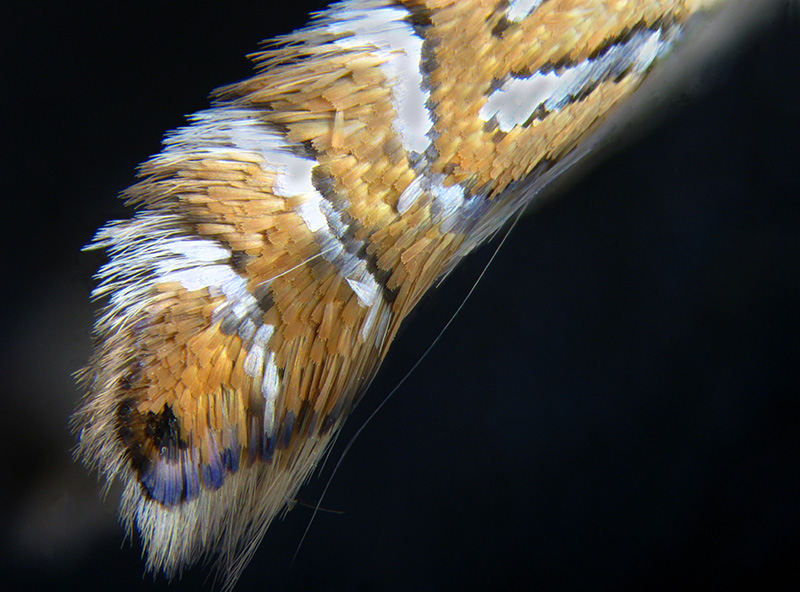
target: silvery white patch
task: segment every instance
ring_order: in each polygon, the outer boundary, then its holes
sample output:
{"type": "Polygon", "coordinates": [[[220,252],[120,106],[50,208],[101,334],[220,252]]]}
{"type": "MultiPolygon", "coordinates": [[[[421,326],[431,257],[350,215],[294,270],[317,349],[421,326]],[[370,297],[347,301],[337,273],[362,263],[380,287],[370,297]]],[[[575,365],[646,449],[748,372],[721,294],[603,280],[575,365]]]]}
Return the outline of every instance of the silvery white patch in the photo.
{"type": "Polygon", "coordinates": [[[505,132],[528,121],[534,112],[541,109],[548,112],[560,110],[593,86],[616,77],[632,67],[637,73],[646,71],[657,57],[669,49],[674,41],[674,34],[663,37],[661,30],[647,30],[637,32],[624,43],[613,45],[603,54],[559,71],[537,72],[527,78],[510,78],[499,88],[492,93],[480,111],[480,116],[485,122],[495,118],[500,129],[505,132]]]}
{"type": "Polygon", "coordinates": [[[512,0],[506,12],[506,18],[511,21],[518,22],[524,19],[535,11],[544,0],[512,0]]]}
{"type": "Polygon", "coordinates": [[[431,142],[428,133],[434,125],[427,106],[429,94],[424,88],[421,66],[423,41],[407,21],[410,15],[407,9],[381,1],[354,2],[350,1],[337,5],[336,10],[325,13],[327,20],[323,27],[326,32],[338,35],[348,35],[333,42],[342,49],[367,48],[388,58],[381,66],[389,82],[397,114],[394,124],[395,131],[400,135],[403,146],[409,152],[423,154],[431,142]]]}

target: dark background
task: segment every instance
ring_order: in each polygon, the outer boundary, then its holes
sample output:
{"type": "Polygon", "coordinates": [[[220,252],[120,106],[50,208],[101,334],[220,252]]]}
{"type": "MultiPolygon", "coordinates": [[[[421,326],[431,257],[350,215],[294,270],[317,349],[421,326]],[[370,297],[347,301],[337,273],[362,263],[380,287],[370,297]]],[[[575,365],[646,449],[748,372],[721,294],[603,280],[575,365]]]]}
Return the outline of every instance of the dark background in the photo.
{"type": "MultiPolygon", "coordinates": [[[[436,347],[364,431],[333,480],[322,506],[342,512],[318,514],[294,563],[292,557],[312,512],[301,505],[273,525],[236,590],[415,590],[642,589],[683,587],[797,589],[800,505],[797,357],[800,242],[797,180],[800,122],[798,18],[787,6],[766,27],[739,41],[734,52],[683,90],[657,124],[519,223],[472,297],[436,347]]],[[[276,11],[268,2],[203,5],[187,2],[33,3],[0,7],[3,79],[0,95],[3,182],[2,269],[5,299],[2,346],[3,411],[0,415],[0,575],[2,589],[127,590],[168,589],[165,579],[144,575],[138,544],[125,543],[115,517],[116,489],[103,504],[96,479],[69,459],[73,440],[66,423],[80,396],[70,375],[89,356],[91,274],[104,259],[78,250],[107,219],[129,215],[114,195],[133,181],[134,166],[158,150],[162,132],[183,123],[182,115],[204,108],[211,88],[248,76],[251,66],[242,56],[256,49],[258,41],[302,25],[306,12],[325,3],[297,2],[276,11]]],[[[477,252],[426,300],[402,333],[367,397],[349,422],[332,458],[427,348],[464,298],[493,250],[477,252]]],[[[301,492],[300,502],[314,504],[330,472],[332,463],[301,492]]],[[[197,590],[209,572],[194,568],[169,590],[197,590]]]]}

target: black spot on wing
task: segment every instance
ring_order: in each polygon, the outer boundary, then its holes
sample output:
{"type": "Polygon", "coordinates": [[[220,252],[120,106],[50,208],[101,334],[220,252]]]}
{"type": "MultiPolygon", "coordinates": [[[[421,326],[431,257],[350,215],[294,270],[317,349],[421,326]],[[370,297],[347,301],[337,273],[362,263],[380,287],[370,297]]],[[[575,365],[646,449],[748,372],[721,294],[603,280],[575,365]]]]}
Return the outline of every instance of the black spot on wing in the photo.
{"type": "Polygon", "coordinates": [[[137,472],[142,490],[147,497],[166,506],[170,506],[190,501],[198,497],[202,489],[218,489],[224,482],[227,473],[234,473],[239,470],[241,459],[241,449],[238,442],[220,451],[211,445],[211,458],[205,463],[200,463],[198,450],[191,445],[183,434],[180,423],[169,405],[164,405],[162,411],[142,413],[138,409],[136,399],[130,398],[120,402],[117,413],[117,431],[131,466],[137,472]]]}
{"type": "Polygon", "coordinates": [[[407,22],[414,28],[415,34],[424,39],[428,30],[432,25],[431,11],[427,7],[419,5],[403,5],[403,8],[409,11],[409,16],[404,19],[407,22]]]}
{"type": "Polygon", "coordinates": [[[147,414],[144,431],[145,437],[151,441],[154,448],[169,456],[174,456],[179,449],[184,449],[188,446],[185,441],[181,439],[181,427],[170,406],[165,404],[161,412],[157,414],[151,411],[147,414]]]}
{"type": "Polygon", "coordinates": [[[493,36],[498,37],[502,37],[504,32],[514,24],[504,16],[500,16],[495,24],[492,28],[491,32],[493,36]]]}

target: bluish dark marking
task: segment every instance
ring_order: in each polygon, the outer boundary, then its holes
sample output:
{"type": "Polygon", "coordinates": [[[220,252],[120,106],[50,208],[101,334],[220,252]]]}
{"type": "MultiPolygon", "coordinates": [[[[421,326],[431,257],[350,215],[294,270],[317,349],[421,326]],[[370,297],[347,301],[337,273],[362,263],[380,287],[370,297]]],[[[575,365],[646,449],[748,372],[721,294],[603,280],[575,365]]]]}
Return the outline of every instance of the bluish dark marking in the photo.
{"type": "Polygon", "coordinates": [[[140,481],[149,496],[153,499],[166,506],[176,505],[182,501],[184,494],[184,487],[181,463],[159,460],[152,464],[140,477],[140,481]]]}
{"type": "Polygon", "coordinates": [[[290,444],[294,430],[294,426],[296,417],[294,411],[288,411],[285,416],[277,435],[278,444],[280,448],[287,448],[290,444]]]}
{"type": "Polygon", "coordinates": [[[191,501],[197,498],[200,492],[200,485],[198,472],[196,467],[192,465],[188,466],[183,463],[184,487],[184,497],[185,501],[191,501]]]}
{"type": "Polygon", "coordinates": [[[223,485],[225,477],[225,471],[219,455],[212,454],[209,464],[203,465],[203,478],[204,484],[211,489],[218,489],[223,485]]]}
{"type": "Polygon", "coordinates": [[[309,414],[307,422],[308,423],[307,432],[311,434],[314,433],[318,422],[319,414],[312,409],[309,414]]]}
{"type": "Polygon", "coordinates": [[[162,467],[162,471],[166,471],[168,473],[161,478],[164,485],[164,491],[163,504],[168,505],[175,505],[181,501],[183,492],[183,476],[178,463],[166,463],[166,466],[162,467]]]}
{"type": "Polygon", "coordinates": [[[232,473],[237,472],[239,468],[241,452],[239,446],[235,446],[232,448],[226,448],[223,454],[223,465],[232,473]]]}
{"type": "Polygon", "coordinates": [[[276,448],[276,439],[265,434],[264,433],[263,454],[262,458],[266,462],[272,462],[276,448]]]}
{"type": "Polygon", "coordinates": [[[342,400],[339,400],[325,417],[320,430],[320,434],[324,435],[330,432],[336,424],[342,414],[344,406],[342,400]]]}

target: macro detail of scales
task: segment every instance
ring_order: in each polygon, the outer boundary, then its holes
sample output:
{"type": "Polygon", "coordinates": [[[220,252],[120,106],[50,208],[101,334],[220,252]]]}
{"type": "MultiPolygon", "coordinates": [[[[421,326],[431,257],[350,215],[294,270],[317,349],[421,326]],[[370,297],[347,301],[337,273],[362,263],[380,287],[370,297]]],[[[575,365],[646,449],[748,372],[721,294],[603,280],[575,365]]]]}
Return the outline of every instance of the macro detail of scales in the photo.
{"type": "Polygon", "coordinates": [[[96,352],[81,377],[89,396],[76,417],[83,459],[110,480],[123,480],[122,519],[141,532],[150,567],[173,575],[206,555],[219,554],[221,571],[232,586],[273,518],[296,493],[371,380],[405,318],[429,288],[470,251],[493,234],[537,194],[547,173],[559,169],[611,112],[636,90],[656,61],[673,49],[692,14],[717,4],[709,0],[652,0],[406,1],[370,0],[336,3],[301,30],[282,38],[256,57],[258,71],[252,78],[219,90],[213,107],[192,116],[187,126],[167,135],[163,151],[142,165],[139,182],[125,193],[137,214],[100,230],[91,248],[105,248],[111,260],[98,273],[97,296],[108,298],[95,326],[96,352]]]}

